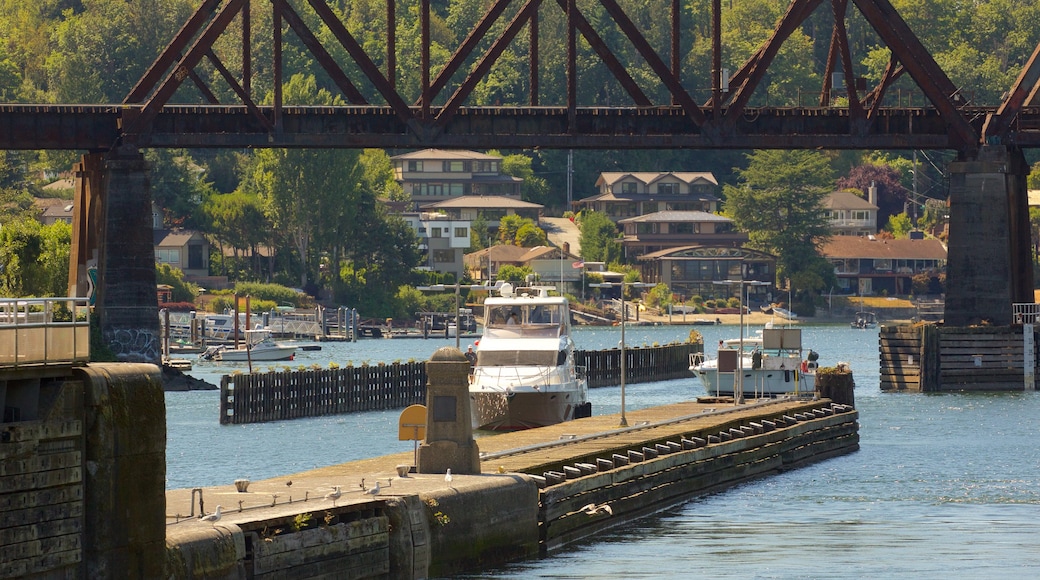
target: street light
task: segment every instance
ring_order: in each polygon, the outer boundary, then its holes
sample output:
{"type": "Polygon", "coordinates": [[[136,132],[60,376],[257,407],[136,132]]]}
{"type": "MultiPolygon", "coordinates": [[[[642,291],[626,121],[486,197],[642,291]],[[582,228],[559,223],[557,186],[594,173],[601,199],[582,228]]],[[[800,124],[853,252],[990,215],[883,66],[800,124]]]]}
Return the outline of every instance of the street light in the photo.
{"type": "MultiPolygon", "coordinates": [[[[745,288],[748,286],[770,286],[769,282],[750,280],[744,280],[743,276],[738,280],[731,280],[713,281],[713,284],[720,285],[730,285],[735,284],[739,285],[740,307],[740,316],[739,323],[740,327],[739,336],[739,350],[737,358],[737,377],[734,383],[734,404],[738,405],[743,403],[743,367],[744,345],[744,311],[747,306],[747,300],[745,296],[745,288]]],[[[743,267],[740,272],[743,274],[743,267]]]]}
{"type": "Polygon", "coordinates": [[[618,283],[603,283],[589,284],[589,287],[604,288],[611,288],[617,286],[622,286],[621,309],[621,341],[620,345],[621,365],[620,372],[621,370],[621,415],[619,427],[627,427],[628,425],[625,410],[625,393],[626,367],[625,344],[625,330],[627,314],[627,304],[624,297],[623,286],[629,286],[639,288],[653,287],[654,284],[638,282],[622,282],[618,283]]]}

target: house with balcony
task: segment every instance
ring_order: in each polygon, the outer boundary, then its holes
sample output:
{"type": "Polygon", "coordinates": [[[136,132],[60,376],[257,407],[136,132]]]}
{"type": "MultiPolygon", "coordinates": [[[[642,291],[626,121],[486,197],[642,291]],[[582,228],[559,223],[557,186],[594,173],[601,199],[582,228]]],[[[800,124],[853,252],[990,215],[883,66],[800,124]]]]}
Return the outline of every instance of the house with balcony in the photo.
{"type": "Polygon", "coordinates": [[[427,149],[390,157],[393,163],[396,180],[411,198],[413,211],[424,205],[457,197],[475,195],[512,197],[519,199],[522,179],[501,173],[502,158],[472,151],[427,149]]]}
{"type": "Polygon", "coordinates": [[[446,214],[437,212],[409,212],[401,215],[419,238],[419,248],[424,254],[424,267],[436,272],[454,274],[457,280],[461,280],[464,272],[464,253],[471,246],[470,235],[471,222],[467,220],[453,219],[446,214]]]}
{"type": "MultiPolygon", "coordinates": [[[[822,202],[825,214],[831,225],[832,232],[836,235],[845,236],[866,236],[876,234],[878,230],[877,217],[879,208],[876,204],[876,199],[873,201],[865,199],[854,193],[845,191],[839,191],[827,195],[822,202]]],[[[871,192],[876,192],[876,188],[871,188],[871,192]]]]}
{"type": "Polygon", "coordinates": [[[936,238],[884,239],[873,236],[832,236],[821,248],[821,254],[834,266],[840,290],[844,293],[865,296],[886,294],[891,295],[907,295],[911,293],[913,276],[920,274],[937,274],[945,271],[948,249],[936,238]]]}
{"type": "Polygon", "coordinates": [[[537,223],[544,209],[543,205],[524,201],[518,198],[502,196],[465,195],[420,206],[423,211],[443,213],[453,219],[474,221],[481,217],[487,222],[489,230],[493,232],[498,230],[500,220],[505,216],[512,215],[530,219],[537,223]]]}
{"type": "Polygon", "coordinates": [[[634,259],[646,254],[672,248],[695,245],[740,246],[749,240],[747,234],[737,230],[730,218],[703,211],[672,211],[660,211],[634,217],[622,219],[617,222],[623,231],[622,245],[626,258],[634,259]]]}
{"type": "Polygon", "coordinates": [[[664,211],[698,211],[712,213],[718,210],[718,182],[711,172],[603,172],[596,181],[597,194],[574,202],[575,210],[587,209],[604,213],[614,221],[664,211]]]}
{"type": "Polygon", "coordinates": [[[643,282],[667,285],[673,293],[685,300],[693,296],[700,296],[705,299],[740,297],[739,284],[731,281],[753,281],[759,283],[746,285],[747,303],[752,305],[772,302],[775,296],[776,258],[770,254],[742,247],[738,244],[724,245],[696,245],[670,248],[642,255],[638,258],[643,282]]]}

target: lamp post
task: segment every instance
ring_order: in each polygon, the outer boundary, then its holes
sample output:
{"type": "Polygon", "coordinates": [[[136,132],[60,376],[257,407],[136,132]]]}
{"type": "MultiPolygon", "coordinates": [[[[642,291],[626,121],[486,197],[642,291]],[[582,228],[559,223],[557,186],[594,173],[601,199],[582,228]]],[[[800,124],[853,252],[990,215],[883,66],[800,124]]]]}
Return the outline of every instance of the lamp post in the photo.
{"type": "Polygon", "coordinates": [[[747,307],[747,300],[745,296],[745,288],[748,286],[769,286],[769,282],[750,280],[745,280],[743,276],[743,268],[741,268],[742,277],[738,280],[731,280],[713,281],[713,284],[720,285],[728,285],[737,284],[739,289],[740,304],[739,333],[739,350],[737,358],[737,374],[733,389],[734,393],[734,405],[743,404],[743,367],[744,345],[744,312],[747,307]]]}
{"type": "Polygon", "coordinates": [[[628,427],[626,415],[625,398],[626,372],[626,359],[625,330],[627,315],[627,305],[624,295],[623,286],[630,286],[640,288],[653,287],[653,284],[638,282],[621,282],[619,283],[607,283],[589,284],[589,287],[602,288],[610,288],[618,286],[622,286],[621,309],[621,333],[620,352],[621,360],[620,364],[621,380],[620,385],[621,407],[619,427],[628,427]]]}

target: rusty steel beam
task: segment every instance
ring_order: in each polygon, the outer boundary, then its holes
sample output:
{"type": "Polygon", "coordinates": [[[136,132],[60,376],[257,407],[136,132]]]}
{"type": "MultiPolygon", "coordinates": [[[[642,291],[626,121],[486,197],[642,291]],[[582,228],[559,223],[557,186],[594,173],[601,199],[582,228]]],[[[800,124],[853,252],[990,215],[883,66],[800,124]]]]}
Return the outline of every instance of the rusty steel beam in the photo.
{"type": "Polygon", "coordinates": [[[165,73],[171,69],[181,58],[182,53],[216,11],[222,0],[205,0],[182,27],[174,38],[160,54],[141,78],[124,99],[123,103],[141,103],[153,91],[165,73]]]}
{"type": "Polygon", "coordinates": [[[244,104],[249,112],[261,122],[269,131],[273,131],[274,127],[271,121],[264,116],[257,106],[247,94],[244,89],[231,74],[212,51],[207,51],[207,57],[244,104]]]}
{"type": "Polygon", "coordinates": [[[962,150],[968,151],[978,148],[980,140],[980,130],[973,128],[954,103],[958,90],[934,60],[888,0],[852,0],[882,40],[908,72],[931,103],[948,122],[952,137],[960,143],[962,150]]]}
{"type": "Polygon", "coordinates": [[[347,98],[350,103],[361,105],[368,104],[367,100],[350,80],[342,69],[325,49],[288,2],[279,4],[282,16],[329,76],[333,82],[347,98]]]}
{"type": "Polygon", "coordinates": [[[538,10],[541,0],[528,0],[525,4],[517,13],[498,39],[491,45],[487,51],[437,115],[436,120],[436,126],[443,127],[451,118],[476,86],[484,77],[494,63],[498,59],[522,28],[538,10]]]}
{"type": "Polygon", "coordinates": [[[705,115],[676,77],[672,75],[667,66],[649,44],[646,39],[615,0],[599,0],[605,9],[650,67],[655,73],[686,113],[698,126],[702,126],[706,121],[705,115]]]}
{"type": "Polygon", "coordinates": [[[735,76],[740,85],[735,92],[731,89],[732,97],[730,106],[725,114],[725,123],[728,127],[734,124],[743,112],[753,93],[764,76],[768,67],[772,63],[782,44],[808,17],[823,0],[794,0],[791,4],[772,35],[767,41],[735,76]]]}
{"type": "MultiPolygon", "coordinates": [[[[430,84],[430,91],[434,97],[442,91],[450,79],[461,67],[484,38],[486,34],[513,0],[497,0],[487,10],[476,26],[467,36],[430,84]]],[[[414,104],[419,105],[422,103],[418,100],[414,104]]]]}
{"type": "Polygon", "coordinates": [[[852,120],[861,120],[866,117],[855,86],[855,75],[850,52],[845,24],[845,16],[847,9],[847,0],[831,0],[835,19],[835,28],[837,32],[838,50],[841,56],[846,88],[852,120]]]}
{"type": "Polygon", "coordinates": [[[382,74],[374,63],[367,55],[362,47],[339,20],[325,2],[321,0],[308,0],[313,9],[329,29],[340,44],[347,52],[376,89],[393,109],[402,121],[410,120],[413,116],[407,104],[396,91],[392,82],[387,80],[382,74]]]}
{"type": "MultiPolygon", "coordinates": [[[[624,67],[581,12],[576,7],[573,16],[573,22],[577,29],[601,59],[606,67],[614,76],[622,87],[629,95],[637,106],[652,106],[653,104],[624,67]]],[[[566,14],[569,5],[568,0],[557,0],[557,3],[566,14]]]]}
{"type": "MultiPolygon", "coordinates": [[[[189,70],[194,68],[212,47],[215,41],[241,9],[244,0],[229,0],[224,6],[208,24],[189,49],[185,55],[177,59],[173,69],[145,103],[144,108],[134,121],[140,125],[133,129],[138,130],[140,126],[145,126],[152,121],[187,76],[189,70]]],[[[170,54],[175,55],[180,51],[172,50],[170,54]]],[[[143,87],[143,83],[139,83],[138,87],[143,87]]]]}
{"type": "Polygon", "coordinates": [[[986,141],[1003,142],[1008,141],[1010,129],[1014,120],[1023,106],[1029,102],[1029,98],[1035,93],[1040,85],[1040,45],[1039,43],[1019,74],[1013,86],[993,116],[986,121],[983,128],[983,137],[986,141]]]}

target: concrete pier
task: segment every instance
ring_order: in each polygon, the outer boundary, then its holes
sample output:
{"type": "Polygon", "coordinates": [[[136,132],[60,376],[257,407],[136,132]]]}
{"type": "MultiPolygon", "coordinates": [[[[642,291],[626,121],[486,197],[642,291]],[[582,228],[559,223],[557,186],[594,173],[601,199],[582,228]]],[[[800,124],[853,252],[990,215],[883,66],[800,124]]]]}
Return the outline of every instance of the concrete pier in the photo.
{"type": "Polygon", "coordinates": [[[552,551],[576,540],[707,493],[858,449],[858,413],[851,407],[829,401],[770,400],[737,406],[691,402],[627,412],[631,427],[618,428],[619,416],[597,416],[543,428],[479,438],[482,469],[474,475],[415,473],[399,474],[398,467],[413,464],[413,453],[383,456],[250,483],[246,491],[239,491],[231,480],[224,486],[167,491],[167,578],[306,578],[332,572],[343,579],[376,576],[415,578],[469,572],[552,551]],[[216,523],[200,521],[200,502],[208,514],[221,504],[223,516],[216,523]],[[339,486],[341,493],[337,499],[325,497],[339,486]]]}

